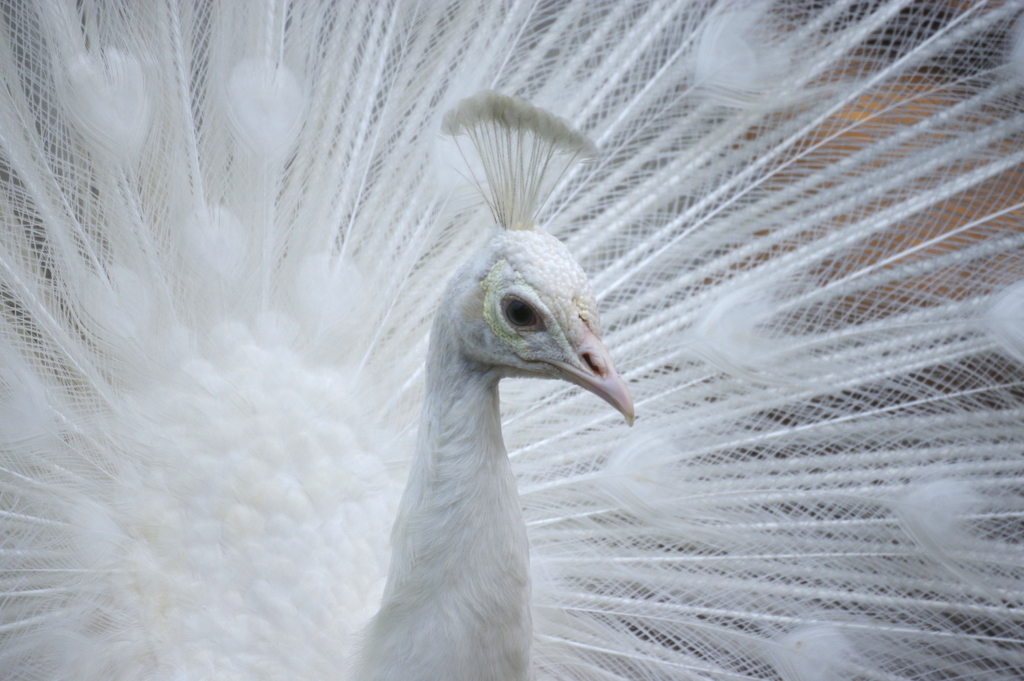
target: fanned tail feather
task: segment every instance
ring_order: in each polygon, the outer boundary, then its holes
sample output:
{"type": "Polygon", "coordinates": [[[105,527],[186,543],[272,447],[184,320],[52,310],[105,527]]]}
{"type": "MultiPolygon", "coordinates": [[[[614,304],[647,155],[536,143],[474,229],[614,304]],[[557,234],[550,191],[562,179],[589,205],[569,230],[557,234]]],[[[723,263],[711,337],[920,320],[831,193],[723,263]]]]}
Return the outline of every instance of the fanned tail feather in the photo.
{"type": "Polygon", "coordinates": [[[10,679],[343,678],[358,630],[375,611],[387,563],[387,540],[415,428],[429,320],[448,276],[486,235],[493,216],[443,164],[442,114],[483,88],[523,98],[564,118],[599,146],[596,157],[559,175],[536,220],[565,241],[589,274],[603,312],[604,337],[637,402],[634,429],[578,388],[539,381],[503,385],[504,428],[530,531],[536,608],[534,657],[539,679],[1007,680],[1024,676],[1024,230],[1024,75],[1020,2],[602,2],[571,0],[548,3],[0,3],[0,301],[0,675],[10,679]]]}

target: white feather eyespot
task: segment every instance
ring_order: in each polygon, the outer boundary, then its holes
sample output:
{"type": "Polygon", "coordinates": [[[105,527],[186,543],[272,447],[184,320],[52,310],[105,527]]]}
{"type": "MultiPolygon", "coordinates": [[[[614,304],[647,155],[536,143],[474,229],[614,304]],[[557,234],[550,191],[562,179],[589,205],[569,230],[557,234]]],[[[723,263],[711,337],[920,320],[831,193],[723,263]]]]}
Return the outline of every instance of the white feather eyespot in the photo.
{"type": "Polygon", "coordinates": [[[142,66],[136,56],[114,49],[102,50],[99,56],[83,53],[75,56],[67,66],[67,108],[79,132],[94,145],[94,149],[105,152],[118,161],[136,160],[148,129],[150,120],[150,105],[142,66]]]}
{"type": "Polygon", "coordinates": [[[235,66],[227,82],[228,119],[237,138],[252,151],[270,163],[280,163],[286,158],[294,146],[302,126],[307,102],[307,96],[298,78],[287,66],[264,61],[245,59],[235,66]]]}

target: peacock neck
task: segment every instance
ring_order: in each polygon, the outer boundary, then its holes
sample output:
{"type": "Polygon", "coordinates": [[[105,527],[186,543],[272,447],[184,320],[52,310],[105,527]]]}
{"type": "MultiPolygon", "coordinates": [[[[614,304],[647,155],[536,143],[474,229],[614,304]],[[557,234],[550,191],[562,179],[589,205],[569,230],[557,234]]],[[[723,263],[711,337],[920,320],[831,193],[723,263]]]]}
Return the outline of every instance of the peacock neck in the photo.
{"type": "Polygon", "coordinates": [[[393,532],[391,564],[382,607],[371,627],[363,669],[373,669],[365,678],[410,681],[516,681],[529,679],[531,626],[529,599],[528,546],[517,489],[501,436],[497,372],[464,356],[443,315],[435,322],[427,364],[425,399],[415,457],[393,532]]]}

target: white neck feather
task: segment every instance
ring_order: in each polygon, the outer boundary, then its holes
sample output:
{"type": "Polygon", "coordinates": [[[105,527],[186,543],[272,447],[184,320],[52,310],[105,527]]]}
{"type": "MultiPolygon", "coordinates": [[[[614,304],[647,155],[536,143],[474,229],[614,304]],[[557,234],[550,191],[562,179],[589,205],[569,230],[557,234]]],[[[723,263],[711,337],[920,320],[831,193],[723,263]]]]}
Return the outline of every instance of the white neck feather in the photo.
{"type": "Polygon", "coordinates": [[[498,372],[463,356],[452,331],[452,320],[441,312],[435,322],[427,361],[426,392],[416,453],[393,533],[393,553],[382,608],[371,624],[361,666],[360,681],[517,681],[529,679],[531,626],[527,539],[518,494],[501,435],[498,396],[498,372]]]}

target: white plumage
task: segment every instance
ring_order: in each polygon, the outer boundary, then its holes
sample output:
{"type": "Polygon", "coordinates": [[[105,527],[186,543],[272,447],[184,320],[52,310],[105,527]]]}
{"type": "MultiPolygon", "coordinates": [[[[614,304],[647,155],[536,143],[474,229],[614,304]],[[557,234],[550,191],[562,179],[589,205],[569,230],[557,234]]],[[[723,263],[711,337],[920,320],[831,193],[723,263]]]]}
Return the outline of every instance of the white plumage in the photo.
{"type": "Polygon", "coordinates": [[[533,666],[538,679],[1008,680],[1024,676],[1024,329],[1023,292],[1024,37],[1021,2],[564,2],[0,3],[0,302],[0,675],[3,679],[349,679],[362,632],[382,602],[393,524],[415,444],[430,324],[450,277],[490,238],[495,178],[523,176],[482,171],[466,144],[440,137],[444,112],[482,88],[522,97],[564,118],[594,141],[599,152],[537,189],[538,222],[564,242],[591,279],[607,344],[636,401],[636,427],[578,388],[549,380],[502,383],[502,423],[531,547],[533,666]]]}

